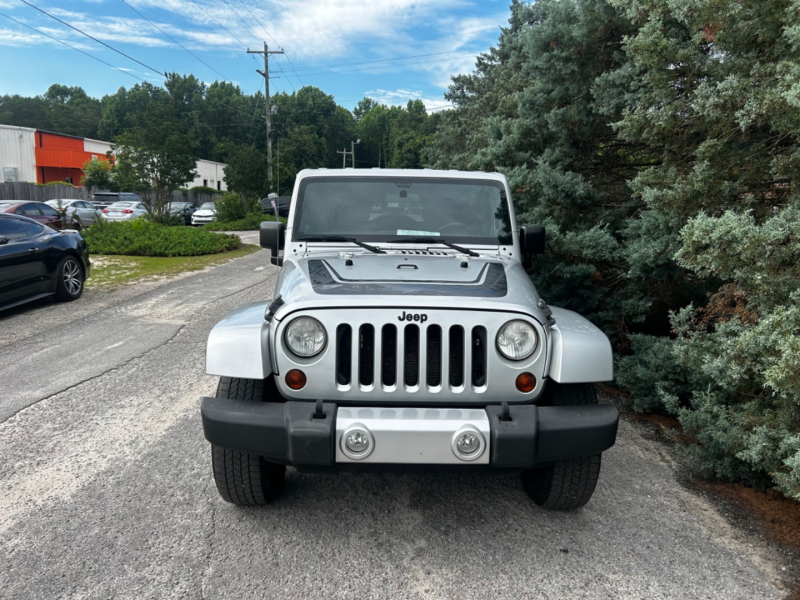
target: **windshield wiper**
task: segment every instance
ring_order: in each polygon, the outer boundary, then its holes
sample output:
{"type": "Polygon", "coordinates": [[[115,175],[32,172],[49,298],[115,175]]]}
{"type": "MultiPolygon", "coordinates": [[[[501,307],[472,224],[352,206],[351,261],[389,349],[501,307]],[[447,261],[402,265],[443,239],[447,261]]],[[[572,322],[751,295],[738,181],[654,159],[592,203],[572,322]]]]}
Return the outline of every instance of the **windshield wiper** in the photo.
{"type": "Polygon", "coordinates": [[[320,235],[316,236],[304,236],[296,239],[297,241],[314,242],[349,242],[375,253],[380,254],[385,254],[385,251],[377,247],[360,241],[351,237],[337,236],[333,235],[331,236],[320,235]]]}
{"type": "Polygon", "coordinates": [[[481,256],[477,252],[449,242],[441,238],[432,236],[430,237],[411,237],[392,240],[389,240],[388,243],[411,243],[434,244],[441,244],[462,253],[475,257],[481,256]]]}

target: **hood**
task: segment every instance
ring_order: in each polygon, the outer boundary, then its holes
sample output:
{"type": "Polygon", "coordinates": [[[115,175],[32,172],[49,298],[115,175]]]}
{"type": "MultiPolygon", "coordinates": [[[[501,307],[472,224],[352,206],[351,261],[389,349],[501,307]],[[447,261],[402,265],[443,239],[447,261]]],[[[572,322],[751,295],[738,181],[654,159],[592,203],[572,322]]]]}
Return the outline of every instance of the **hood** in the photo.
{"type": "Polygon", "coordinates": [[[278,320],[290,312],[306,308],[359,307],[398,307],[421,306],[433,308],[480,308],[484,310],[509,310],[526,313],[543,322],[545,318],[537,306],[539,297],[526,272],[519,264],[495,258],[483,257],[463,261],[463,254],[419,255],[406,253],[374,254],[355,254],[351,260],[340,257],[338,253],[313,256],[285,263],[276,288],[276,298],[279,293],[284,303],[275,315],[278,320]]]}
{"type": "Polygon", "coordinates": [[[205,209],[200,209],[202,210],[198,210],[193,213],[196,216],[214,216],[216,212],[215,210],[205,209]]]}

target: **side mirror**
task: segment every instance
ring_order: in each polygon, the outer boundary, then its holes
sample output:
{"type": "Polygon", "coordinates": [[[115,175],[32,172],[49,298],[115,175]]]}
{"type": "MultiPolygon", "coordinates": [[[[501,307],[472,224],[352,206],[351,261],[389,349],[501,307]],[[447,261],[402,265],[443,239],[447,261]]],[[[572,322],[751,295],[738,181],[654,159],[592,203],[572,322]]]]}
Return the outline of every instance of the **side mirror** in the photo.
{"type": "Polygon", "coordinates": [[[4,236],[0,236],[0,245],[4,245],[8,243],[10,239],[4,236]]]}
{"type": "Polygon", "coordinates": [[[270,250],[270,261],[272,265],[282,266],[283,262],[283,258],[279,256],[279,252],[284,248],[285,236],[285,225],[279,221],[266,221],[261,223],[260,228],[260,243],[261,247],[270,250]]]}
{"type": "Polygon", "coordinates": [[[533,254],[543,254],[545,250],[545,243],[546,239],[544,227],[539,225],[531,225],[533,226],[521,227],[519,235],[522,255],[522,263],[525,268],[531,268],[533,254]]]}

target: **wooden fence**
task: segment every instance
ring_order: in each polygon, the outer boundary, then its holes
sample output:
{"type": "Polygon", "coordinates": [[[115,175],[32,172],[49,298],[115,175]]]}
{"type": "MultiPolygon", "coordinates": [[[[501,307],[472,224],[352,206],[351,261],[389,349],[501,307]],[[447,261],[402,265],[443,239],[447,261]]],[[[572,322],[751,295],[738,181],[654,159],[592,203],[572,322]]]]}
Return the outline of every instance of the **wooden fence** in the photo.
{"type": "MultiPolygon", "coordinates": [[[[84,187],[74,187],[68,184],[58,184],[42,185],[26,182],[6,182],[0,184],[0,200],[45,201],[55,199],[75,199],[90,200],[91,193],[84,187]]],[[[191,190],[185,192],[177,190],[172,192],[173,201],[183,201],[192,202],[199,206],[205,202],[217,200],[221,194],[197,193],[191,190]]],[[[147,201],[148,194],[141,194],[143,200],[147,201]]]]}
{"type": "Polygon", "coordinates": [[[25,182],[5,182],[0,184],[0,200],[8,200],[43,201],[54,199],[76,199],[89,200],[88,191],[81,187],[76,187],[66,184],[40,185],[25,182]]]}

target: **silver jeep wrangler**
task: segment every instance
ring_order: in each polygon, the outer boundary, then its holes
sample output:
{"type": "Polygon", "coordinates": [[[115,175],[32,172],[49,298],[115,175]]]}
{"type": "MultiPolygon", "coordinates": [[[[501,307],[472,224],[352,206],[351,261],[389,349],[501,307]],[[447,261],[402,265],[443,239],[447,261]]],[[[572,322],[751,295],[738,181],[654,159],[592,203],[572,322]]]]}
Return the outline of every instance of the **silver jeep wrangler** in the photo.
{"type": "Polygon", "coordinates": [[[238,505],[263,505],[281,494],[287,465],[303,471],[427,468],[521,474],[525,488],[536,504],[553,509],[574,509],[588,502],[598,481],[601,453],[615,443],[619,415],[616,406],[598,404],[593,383],[613,379],[612,349],[606,335],[579,314],[546,305],[526,273],[534,254],[543,252],[546,238],[542,226],[517,228],[508,180],[498,173],[421,170],[322,170],[303,170],[297,177],[287,226],[277,222],[261,223],[261,246],[270,250],[272,264],[282,266],[273,300],[239,307],[224,317],[209,333],[206,372],[220,377],[216,398],[202,398],[201,412],[205,437],[212,445],[212,470],[221,497],[238,505]]]}

